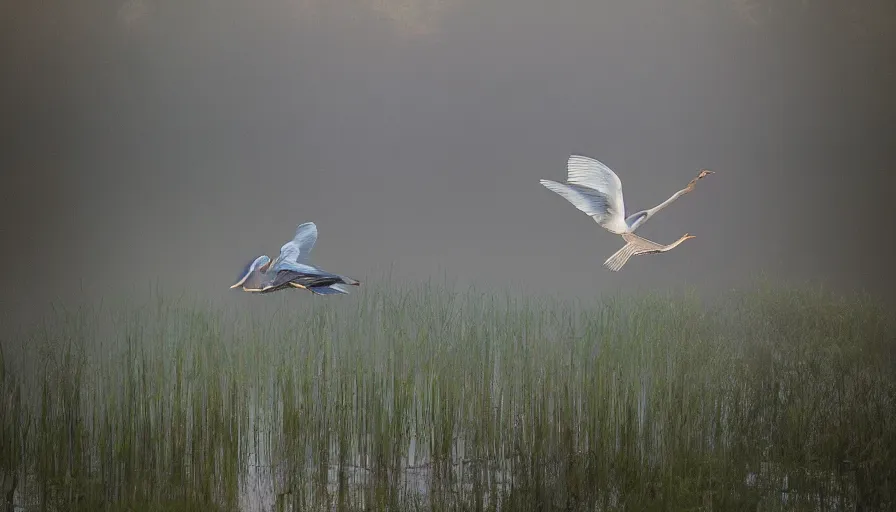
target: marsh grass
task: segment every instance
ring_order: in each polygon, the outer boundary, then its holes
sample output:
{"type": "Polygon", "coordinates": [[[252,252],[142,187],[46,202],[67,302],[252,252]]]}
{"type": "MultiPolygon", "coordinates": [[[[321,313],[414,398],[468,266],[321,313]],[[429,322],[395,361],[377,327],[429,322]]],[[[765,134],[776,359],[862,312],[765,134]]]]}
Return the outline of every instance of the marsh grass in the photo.
{"type": "Polygon", "coordinates": [[[8,329],[0,350],[0,475],[14,502],[28,510],[562,510],[877,510],[896,506],[896,326],[891,312],[863,297],[839,298],[819,290],[761,286],[704,300],[692,294],[616,295],[591,303],[454,290],[433,284],[389,288],[370,284],[343,300],[321,300],[301,294],[246,298],[241,308],[216,307],[182,298],[88,306],[55,312],[25,335],[8,329]]]}

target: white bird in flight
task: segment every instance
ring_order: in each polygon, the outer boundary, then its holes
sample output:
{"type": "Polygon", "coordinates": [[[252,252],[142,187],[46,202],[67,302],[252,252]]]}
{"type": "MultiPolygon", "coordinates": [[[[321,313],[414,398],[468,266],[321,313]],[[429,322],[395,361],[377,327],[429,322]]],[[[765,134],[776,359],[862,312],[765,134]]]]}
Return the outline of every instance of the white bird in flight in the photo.
{"type": "Polygon", "coordinates": [[[714,172],[703,168],[697,176],[691,180],[686,187],[655,207],[637,212],[626,218],[621,182],[617,175],[607,166],[595,159],[579,155],[571,155],[568,160],[567,166],[568,176],[566,184],[545,179],[539,180],[542,185],[563,197],[581,211],[593,218],[598,224],[612,233],[622,235],[626,242],[624,246],[606,260],[603,265],[610,270],[618,271],[632,255],[666,252],[686,240],[694,237],[687,234],[672,244],[665,246],[632,234],[635,230],[644,224],[648,219],[683,195],[693,190],[697,181],[714,172]]]}

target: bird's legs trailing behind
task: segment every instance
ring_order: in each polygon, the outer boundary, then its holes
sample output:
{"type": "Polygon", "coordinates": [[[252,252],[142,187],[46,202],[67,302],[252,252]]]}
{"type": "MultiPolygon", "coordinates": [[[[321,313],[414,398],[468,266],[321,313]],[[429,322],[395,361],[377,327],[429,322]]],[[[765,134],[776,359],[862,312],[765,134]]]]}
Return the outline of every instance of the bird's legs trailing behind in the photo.
{"type": "Polygon", "coordinates": [[[666,245],[662,245],[631,233],[626,233],[621,236],[627,241],[626,245],[621,248],[604,262],[603,266],[609,270],[616,272],[620,270],[632,256],[637,255],[659,253],[669,251],[688,239],[695,238],[693,235],[686,234],[671,244],[666,245]]]}

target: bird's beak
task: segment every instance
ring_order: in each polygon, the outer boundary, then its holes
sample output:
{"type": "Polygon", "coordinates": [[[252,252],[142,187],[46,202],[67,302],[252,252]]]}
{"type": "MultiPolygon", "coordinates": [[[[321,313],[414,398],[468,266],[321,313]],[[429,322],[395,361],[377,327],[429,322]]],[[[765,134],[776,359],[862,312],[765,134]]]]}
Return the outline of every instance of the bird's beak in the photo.
{"type": "Polygon", "coordinates": [[[714,174],[714,171],[706,169],[702,169],[700,172],[699,177],[701,178],[706,176],[710,174],[714,174]]]}
{"type": "Polygon", "coordinates": [[[247,281],[248,275],[246,275],[240,279],[234,284],[229,289],[233,289],[238,287],[242,285],[247,281]]]}

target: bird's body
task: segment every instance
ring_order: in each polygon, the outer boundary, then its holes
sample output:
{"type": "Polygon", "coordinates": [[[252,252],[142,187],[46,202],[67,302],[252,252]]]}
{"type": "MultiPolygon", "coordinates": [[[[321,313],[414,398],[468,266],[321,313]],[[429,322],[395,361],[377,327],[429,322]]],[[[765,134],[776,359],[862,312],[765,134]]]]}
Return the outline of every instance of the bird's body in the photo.
{"type": "Polygon", "coordinates": [[[309,265],[291,265],[286,268],[281,268],[262,289],[262,293],[269,293],[290,287],[304,289],[316,294],[328,294],[323,289],[333,290],[337,293],[350,293],[346,285],[360,285],[357,281],[347,277],[329,273],[309,265]]]}
{"type": "MultiPolygon", "coordinates": [[[[696,181],[713,172],[704,169],[682,189],[660,204],[650,209],[639,211],[626,217],[621,181],[609,167],[595,159],[578,155],[573,155],[568,158],[567,168],[568,174],[567,183],[560,183],[550,180],[543,179],[539,181],[545,187],[563,197],[581,211],[593,218],[598,224],[612,233],[622,235],[633,233],[651,217],[683,195],[693,190],[696,181]]],[[[659,246],[672,248],[685,239],[693,237],[688,236],[670,246],[659,246]]],[[[624,251],[630,242],[628,244],[619,251],[624,251]]]]}
{"type": "Polygon", "coordinates": [[[359,286],[359,282],[351,278],[327,272],[308,263],[310,252],[316,242],[318,233],[316,225],[312,222],[307,222],[298,226],[294,238],[282,246],[278,258],[272,262],[267,256],[260,256],[247,266],[242,276],[231,288],[242,286],[244,291],[270,293],[289,288],[301,288],[318,295],[347,294],[349,290],[346,285],[359,286]]]}

